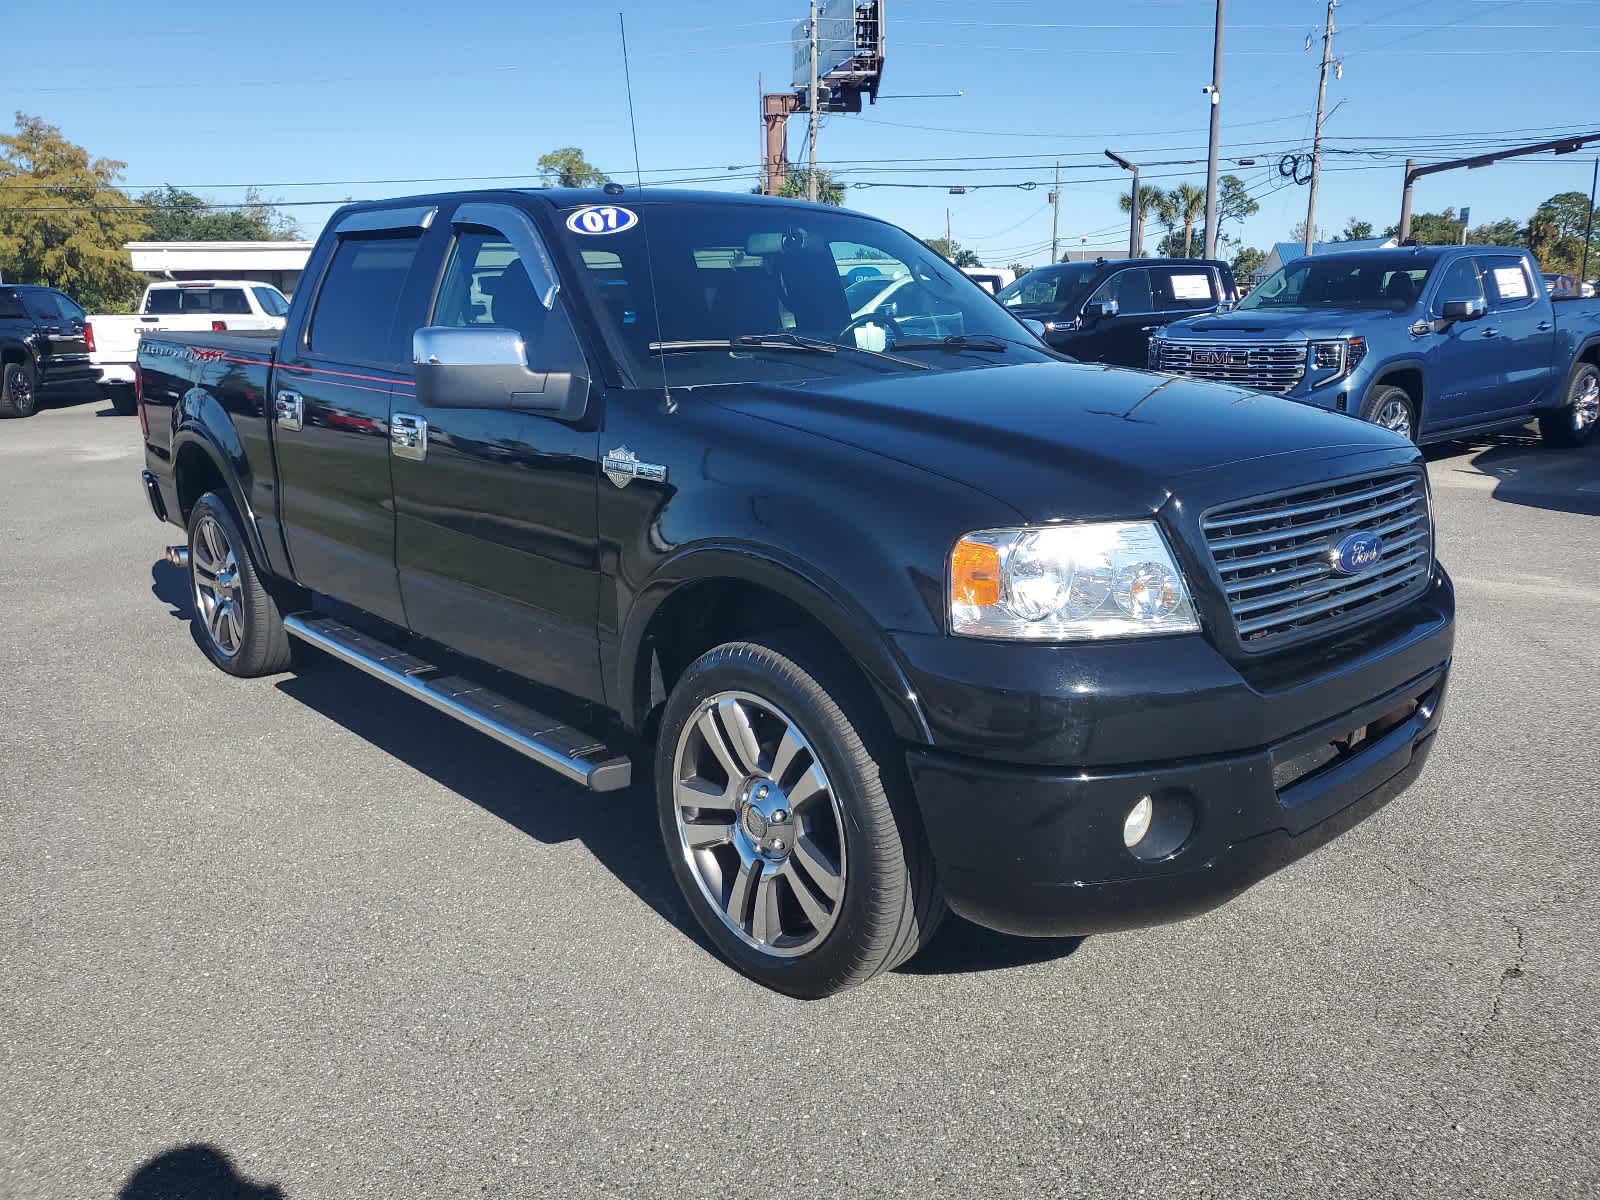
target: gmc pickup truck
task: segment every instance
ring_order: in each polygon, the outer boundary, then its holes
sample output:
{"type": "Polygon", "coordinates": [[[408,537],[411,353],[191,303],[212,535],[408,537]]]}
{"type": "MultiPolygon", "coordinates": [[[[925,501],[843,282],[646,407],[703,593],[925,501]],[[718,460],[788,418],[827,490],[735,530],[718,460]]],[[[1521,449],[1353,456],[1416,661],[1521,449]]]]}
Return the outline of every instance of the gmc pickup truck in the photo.
{"type": "Polygon", "coordinates": [[[1569,448],[1592,438],[1600,413],[1600,300],[1551,301],[1530,254],[1519,249],[1465,246],[1360,251],[1303,258],[1286,265],[1251,292],[1234,310],[1169,324],[1150,343],[1149,364],[1154,369],[1262,390],[1380,424],[1419,443],[1485,433],[1538,421],[1545,442],[1569,448]]]}
{"type": "Polygon", "coordinates": [[[597,191],[490,191],[357,204],[337,212],[318,242],[281,334],[147,334],[139,358],[148,497],[156,516],[188,530],[168,559],[187,568],[197,640],[220,669],[243,677],[287,670],[293,645],[312,645],[598,793],[644,784],[685,904],[726,959],[772,989],[815,998],[858,983],[914,955],[949,908],[993,929],[1022,934],[1083,934],[1178,919],[1213,907],[1367,817],[1418,778],[1438,731],[1452,655],[1454,590],[1435,558],[1429,493],[1417,447],[1386,430],[1238,389],[1062,360],[955,268],[901,229],[869,217],[786,200],[608,188],[597,191]],[[945,336],[914,336],[885,314],[852,315],[847,275],[863,259],[896,264],[945,336]]]}
{"type": "Polygon", "coordinates": [[[90,357],[103,391],[117,412],[129,416],[135,411],[133,379],[139,340],[146,333],[165,332],[283,330],[288,309],[288,300],[272,284],[248,280],[182,280],[149,284],[135,314],[95,314],[90,318],[96,346],[90,357]]]}
{"type": "Polygon", "coordinates": [[[26,417],[35,414],[41,393],[92,384],[96,376],[89,357],[94,347],[92,330],[87,326],[84,310],[63,293],[46,286],[0,286],[0,417],[26,417]]]}

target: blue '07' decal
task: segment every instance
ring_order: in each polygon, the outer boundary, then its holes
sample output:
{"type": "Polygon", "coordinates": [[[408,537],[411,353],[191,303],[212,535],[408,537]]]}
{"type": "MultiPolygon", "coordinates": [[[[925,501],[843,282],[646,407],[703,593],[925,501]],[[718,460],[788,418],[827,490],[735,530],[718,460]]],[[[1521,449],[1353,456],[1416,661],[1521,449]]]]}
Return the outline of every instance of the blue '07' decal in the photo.
{"type": "Polygon", "coordinates": [[[580,235],[593,236],[613,234],[632,228],[638,221],[638,215],[629,209],[615,206],[593,206],[576,211],[567,218],[565,223],[567,230],[580,235]]]}

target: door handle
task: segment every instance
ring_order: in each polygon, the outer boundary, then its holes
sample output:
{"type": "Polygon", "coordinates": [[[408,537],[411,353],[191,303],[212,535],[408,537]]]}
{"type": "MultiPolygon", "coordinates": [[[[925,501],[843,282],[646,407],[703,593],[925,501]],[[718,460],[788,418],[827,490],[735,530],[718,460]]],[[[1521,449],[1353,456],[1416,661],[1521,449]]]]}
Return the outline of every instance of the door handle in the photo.
{"type": "Polygon", "coordinates": [[[1490,327],[1483,330],[1483,338],[1488,339],[1499,337],[1499,332],[1497,328],[1490,327]]]}
{"type": "Polygon", "coordinates": [[[1537,327],[1539,331],[1544,332],[1551,331],[1554,327],[1553,322],[1546,320],[1539,322],[1537,327]]]}
{"type": "Polygon", "coordinates": [[[416,415],[397,413],[391,417],[390,426],[391,453],[394,457],[414,461],[423,461],[427,456],[428,425],[425,419],[416,415]]]}
{"type": "Polygon", "coordinates": [[[303,397],[297,392],[290,390],[278,390],[275,399],[275,414],[277,426],[281,429],[298,432],[303,426],[303,397]]]}
{"type": "Polygon", "coordinates": [[[1147,325],[1141,327],[1141,332],[1150,333],[1162,327],[1158,325],[1147,325]]]}

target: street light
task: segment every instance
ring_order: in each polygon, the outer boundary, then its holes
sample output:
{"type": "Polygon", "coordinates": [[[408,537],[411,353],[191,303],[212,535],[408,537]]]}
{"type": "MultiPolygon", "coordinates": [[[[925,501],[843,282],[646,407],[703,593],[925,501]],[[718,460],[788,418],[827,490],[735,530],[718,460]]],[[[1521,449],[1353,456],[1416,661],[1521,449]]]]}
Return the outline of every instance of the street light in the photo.
{"type": "Polygon", "coordinates": [[[1132,259],[1142,257],[1142,240],[1143,218],[1139,185],[1140,171],[1138,165],[1109,150],[1105,150],[1105,156],[1120,167],[1131,172],[1132,178],[1130,197],[1130,222],[1129,255],[1132,259]]]}

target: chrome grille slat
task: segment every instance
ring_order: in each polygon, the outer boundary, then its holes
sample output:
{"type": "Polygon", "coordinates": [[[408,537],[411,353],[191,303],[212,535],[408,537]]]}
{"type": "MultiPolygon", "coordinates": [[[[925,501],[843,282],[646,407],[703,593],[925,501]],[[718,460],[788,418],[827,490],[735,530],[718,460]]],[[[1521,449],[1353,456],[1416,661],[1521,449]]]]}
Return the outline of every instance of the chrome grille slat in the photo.
{"type": "Polygon", "coordinates": [[[1353,530],[1362,528],[1366,519],[1402,511],[1416,506],[1418,498],[1413,496],[1377,508],[1347,515],[1308,525],[1291,526],[1287,529],[1227,538],[1211,542],[1211,549],[1216,553],[1244,547],[1282,542],[1290,537],[1299,537],[1348,529],[1353,530]]]}
{"type": "MultiPolygon", "coordinates": [[[[1225,574],[1257,566],[1270,565],[1326,552],[1326,546],[1319,539],[1315,544],[1269,554],[1221,560],[1217,563],[1219,570],[1225,574]]],[[[1417,514],[1371,531],[1384,537],[1412,526],[1424,519],[1424,514],[1417,514]]]]}
{"type": "Polygon", "coordinates": [[[1196,378],[1234,384],[1268,392],[1287,392],[1300,382],[1306,371],[1307,342],[1222,342],[1163,339],[1158,344],[1156,367],[1160,370],[1196,378]],[[1242,358],[1242,362],[1196,363],[1193,356],[1196,351],[1242,358]]]}
{"type": "Polygon", "coordinates": [[[1418,470],[1390,470],[1226,505],[1203,515],[1201,525],[1236,632],[1247,650],[1258,650],[1294,642],[1353,620],[1381,615],[1417,596],[1427,587],[1433,552],[1425,485],[1418,470]],[[1334,551],[1343,539],[1355,533],[1373,533],[1384,539],[1376,563],[1355,575],[1344,575],[1333,569],[1334,551]]]}
{"type": "Polygon", "coordinates": [[[1379,566],[1357,576],[1337,576],[1328,571],[1318,584],[1284,593],[1241,601],[1232,606],[1235,616],[1243,616],[1247,614],[1335,595],[1343,591],[1355,590],[1356,585],[1375,581],[1415,561],[1426,552],[1418,550],[1391,560],[1383,560],[1379,566]]]}
{"type": "MultiPolygon", "coordinates": [[[[1228,583],[1225,590],[1232,596],[1244,592],[1327,574],[1327,567],[1324,562],[1314,566],[1283,572],[1271,572],[1228,583]]],[[[1413,545],[1426,537],[1426,533],[1418,533],[1392,543],[1386,540],[1384,546],[1385,554],[1413,545]]],[[[1327,551],[1317,551],[1324,556],[1327,551]]]]}
{"type": "Polygon", "coordinates": [[[1216,529],[1231,529],[1242,525],[1266,521],[1281,520],[1374,500],[1410,489],[1410,481],[1400,480],[1388,485],[1331,499],[1258,514],[1247,513],[1223,519],[1209,518],[1203,524],[1208,533],[1216,529]]]}

